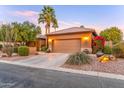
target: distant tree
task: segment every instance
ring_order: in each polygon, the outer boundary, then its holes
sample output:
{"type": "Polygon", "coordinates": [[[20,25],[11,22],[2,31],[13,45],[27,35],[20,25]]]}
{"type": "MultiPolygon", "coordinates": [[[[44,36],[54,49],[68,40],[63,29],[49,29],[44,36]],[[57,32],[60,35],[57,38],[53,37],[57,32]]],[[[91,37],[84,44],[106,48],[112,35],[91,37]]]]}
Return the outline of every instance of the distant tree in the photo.
{"type": "Polygon", "coordinates": [[[0,29],[0,33],[1,41],[10,42],[12,42],[16,39],[13,37],[15,34],[12,30],[12,28],[10,24],[6,24],[8,25],[2,25],[0,29]]]}
{"type": "Polygon", "coordinates": [[[3,52],[7,53],[8,56],[11,56],[13,51],[13,47],[14,47],[12,43],[13,42],[17,41],[16,40],[15,35],[17,33],[14,33],[10,24],[6,24],[8,25],[2,25],[0,29],[0,32],[1,40],[3,43],[4,47],[3,48],[3,52]]]}
{"type": "Polygon", "coordinates": [[[30,21],[25,21],[24,23],[23,21],[22,28],[23,28],[22,33],[23,31],[22,36],[25,42],[34,41],[35,41],[36,37],[36,26],[32,23],[28,22],[30,21]]]}
{"type": "Polygon", "coordinates": [[[107,29],[106,29],[102,31],[101,30],[100,36],[102,36],[108,41],[112,41],[113,44],[115,44],[121,41],[122,39],[123,34],[121,30],[116,27],[112,27],[107,29]]]}
{"type": "Polygon", "coordinates": [[[15,44],[16,42],[17,41],[22,41],[20,33],[21,33],[21,28],[22,30],[21,25],[22,24],[15,22],[13,22],[12,24],[11,22],[12,30],[15,34],[13,37],[15,37],[16,41],[14,42],[15,44]]]}
{"type": "Polygon", "coordinates": [[[19,42],[23,45],[25,45],[31,41],[35,41],[36,39],[36,35],[41,33],[41,28],[39,26],[33,25],[35,24],[28,22],[30,21],[26,21],[22,23],[20,23],[14,22],[10,24],[6,24],[1,26],[0,29],[0,41],[2,41],[4,46],[5,51],[10,57],[12,53],[12,49],[13,49],[15,44],[17,43],[15,42],[19,42]]]}
{"type": "Polygon", "coordinates": [[[48,6],[44,6],[40,14],[39,13],[38,23],[42,23],[45,24],[45,31],[46,29],[45,34],[51,33],[50,32],[50,28],[52,24],[54,28],[57,28],[58,26],[57,20],[55,15],[55,11],[52,7],[48,6]]]}
{"type": "Polygon", "coordinates": [[[11,42],[15,43],[13,42],[22,42],[23,45],[27,43],[25,42],[35,41],[36,39],[36,35],[41,33],[41,28],[39,26],[33,25],[35,24],[28,22],[30,21],[26,21],[22,23],[20,23],[14,22],[8,25],[9,24],[3,25],[0,27],[0,40],[2,41],[6,40],[10,40],[6,35],[6,33],[12,32],[11,35],[11,39],[12,37],[11,42]]]}
{"type": "Polygon", "coordinates": [[[41,28],[42,27],[38,26],[36,28],[36,33],[38,34],[42,34],[41,28]]]}

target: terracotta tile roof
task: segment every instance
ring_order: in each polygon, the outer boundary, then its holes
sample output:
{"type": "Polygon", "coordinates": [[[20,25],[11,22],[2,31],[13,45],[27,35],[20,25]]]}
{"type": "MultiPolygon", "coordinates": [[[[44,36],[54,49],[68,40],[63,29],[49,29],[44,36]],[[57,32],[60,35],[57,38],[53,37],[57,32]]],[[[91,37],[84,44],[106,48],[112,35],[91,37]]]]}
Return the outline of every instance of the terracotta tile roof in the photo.
{"type": "Polygon", "coordinates": [[[51,35],[64,34],[73,33],[86,32],[91,32],[97,35],[94,29],[81,27],[72,27],[70,28],[64,29],[53,32],[52,32],[46,35],[51,35]]]}

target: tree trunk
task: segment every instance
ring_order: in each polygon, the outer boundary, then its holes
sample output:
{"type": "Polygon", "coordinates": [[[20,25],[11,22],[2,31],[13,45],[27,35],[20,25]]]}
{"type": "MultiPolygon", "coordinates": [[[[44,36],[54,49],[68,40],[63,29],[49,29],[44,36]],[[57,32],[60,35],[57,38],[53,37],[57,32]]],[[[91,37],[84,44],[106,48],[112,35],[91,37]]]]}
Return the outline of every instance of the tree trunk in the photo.
{"type": "Polygon", "coordinates": [[[55,30],[56,32],[56,28],[54,28],[55,30]]]}
{"type": "MultiPolygon", "coordinates": [[[[45,26],[45,31],[46,29],[45,35],[49,34],[48,33],[48,28],[49,27],[45,26]]],[[[46,48],[48,46],[48,42],[47,37],[46,35],[46,48]]]]}
{"type": "Polygon", "coordinates": [[[48,35],[50,32],[50,26],[48,26],[48,35]]]}
{"type": "Polygon", "coordinates": [[[45,34],[47,34],[47,27],[45,27],[45,34]]]}

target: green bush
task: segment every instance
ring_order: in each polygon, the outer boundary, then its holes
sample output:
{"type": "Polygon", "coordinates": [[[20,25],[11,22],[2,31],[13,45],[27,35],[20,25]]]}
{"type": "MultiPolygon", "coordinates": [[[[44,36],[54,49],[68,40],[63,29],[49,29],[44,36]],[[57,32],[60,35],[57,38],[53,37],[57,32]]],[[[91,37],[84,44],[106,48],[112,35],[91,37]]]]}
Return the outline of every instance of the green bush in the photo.
{"type": "Polygon", "coordinates": [[[13,50],[14,53],[18,53],[18,47],[14,47],[13,50]]]}
{"type": "Polygon", "coordinates": [[[110,46],[105,46],[103,50],[104,54],[112,54],[112,50],[110,46]]]}
{"type": "Polygon", "coordinates": [[[92,60],[90,56],[87,56],[89,55],[83,52],[79,52],[74,54],[73,54],[69,56],[68,61],[67,59],[66,64],[75,65],[89,64],[92,60]]]}
{"type": "Polygon", "coordinates": [[[42,48],[41,46],[41,51],[46,52],[47,52],[48,48],[49,47],[44,46],[42,48]]]}
{"type": "Polygon", "coordinates": [[[18,54],[21,56],[28,56],[29,54],[29,48],[26,46],[20,46],[18,49],[18,54]]]}
{"type": "Polygon", "coordinates": [[[112,49],[112,51],[113,55],[119,58],[124,58],[124,42],[121,42],[115,45],[114,46],[112,49]]]}

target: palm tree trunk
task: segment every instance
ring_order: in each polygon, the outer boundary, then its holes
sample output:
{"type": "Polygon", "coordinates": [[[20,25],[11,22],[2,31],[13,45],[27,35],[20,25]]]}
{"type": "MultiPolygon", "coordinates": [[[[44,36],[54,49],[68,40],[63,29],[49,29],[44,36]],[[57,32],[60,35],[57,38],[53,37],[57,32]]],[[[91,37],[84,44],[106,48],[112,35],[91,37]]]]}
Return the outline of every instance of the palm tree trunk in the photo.
{"type": "Polygon", "coordinates": [[[56,28],[54,28],[55,30],[56,32],[56,28]]]}
{"type": "Polygon", "coordinates": [[[50,25],[48,28],[48,35],[50,32],[50,25]]]}
{"type": "MultiPolygon", "coordinates": [[[[45,27],[46,32],[45,35],[49,34],[48,33],[48,29],[49,28],[45,27]]],[[[46,47],[48,47],[48,40],[46,35],[46,47]]]]}
{"type": "Polygon", "coordinates": [[[47,34],[47,26],[45,26],[45,34],[47,34]]]}

